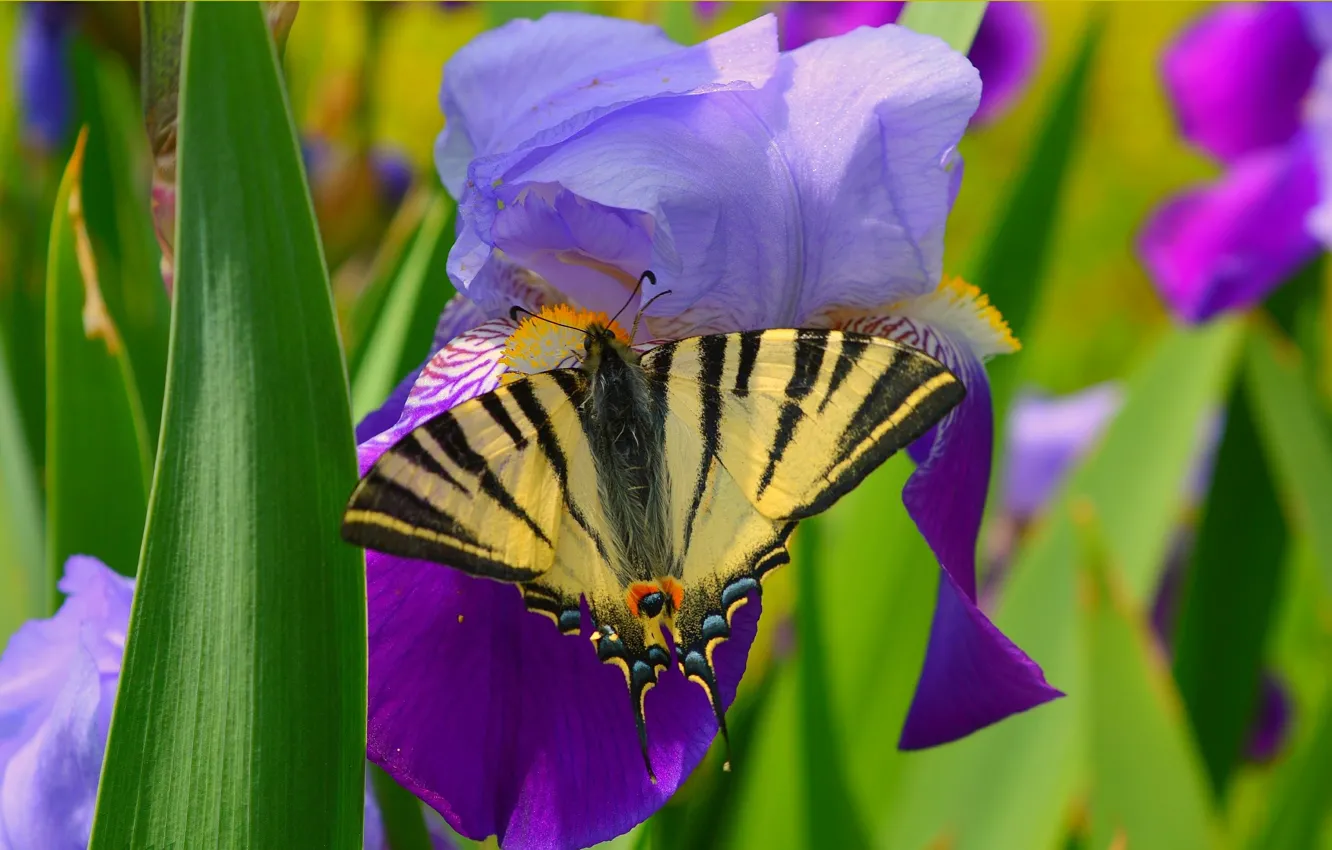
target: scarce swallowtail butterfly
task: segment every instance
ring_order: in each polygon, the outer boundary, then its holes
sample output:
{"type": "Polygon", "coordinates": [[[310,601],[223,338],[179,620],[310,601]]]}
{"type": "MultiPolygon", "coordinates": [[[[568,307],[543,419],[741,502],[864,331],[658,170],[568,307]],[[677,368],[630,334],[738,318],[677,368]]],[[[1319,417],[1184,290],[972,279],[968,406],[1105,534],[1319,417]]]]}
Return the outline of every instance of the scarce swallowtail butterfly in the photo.
{"type": "Polygon", "coordinates": [[[528,610],[548,617],[567,635],[581,631],[580,597],[589,604],[596,656],[624,671],[645,762],[648,756],[643,697],[672,659],[661,629],[670,630],[680,671],[705,689],[724,737],[725,717],[713,664],[714,647],[729,637],[731,616],[770,571],[789,561],[786,544],[797,522],[827,509],[894,453],[921,435],[959,402],[965,393],[961,382],[935,358],[890,340],[837,330],[775,329],[699,336],[661,344],[640,354],[612,323],[587,322],[578,365],[519,377],[428,420],[383,454],[356,487],[343,518],[342,535],[352,543],[392,555],[435,562],[474,575],[518,585],[528,610]]]}

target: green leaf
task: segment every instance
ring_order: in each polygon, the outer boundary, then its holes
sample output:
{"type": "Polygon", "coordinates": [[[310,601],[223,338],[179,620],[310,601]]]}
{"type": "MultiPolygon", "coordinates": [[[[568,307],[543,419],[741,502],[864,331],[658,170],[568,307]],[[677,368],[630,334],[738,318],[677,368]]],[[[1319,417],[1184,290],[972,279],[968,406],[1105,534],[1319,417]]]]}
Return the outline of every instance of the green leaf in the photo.
{"type": "Polygon", "coordinates": [[[178,150],[179,206],[171,350],[163,428],[139,579],[93,829],[92,848],[187,847],[201,840],[227,847],[360,848],[364,786],[366,635],[363,557],[338,539],[339,517],[356,475],[348,393],[324,262],[276,55],[259,5],[192,3],[186,11],[178,150]]]}
{"type": "Polygon", "coordinates": [[[1287,533],[1257,431],[1253,370],[1232,391],[1223,435],[1215,461],[1215,470],[1182,597],[1174,645],[1174,673],[1217,800],[1222,802],[1251,727],[1269,627],[1272,621],[1287,554],[1287,533]]]}
{"type": "Polygon", "coordinates": [[[1278,483],[1283,505],[1293,524],[1309,536],[1323,575],[1326,592],[1332,593],[1332,524],[1326,520],[1332,515],[1332,440],[1296,349],[1280,344],[1276,337],[1261,330],[1253,333],[1246,361],[1248,381],[1254,400],[1253,410],[1266,456],[1278,483]]]}
{"type": "Polygon", "coordinates": [[[1173,850],[1216,846],[1217,829],[1213,822],[1203,768],[1189,736],[1180,701],[1145,619],[1122,591],[1107,562],[1092,512],[1084,509],[1079,517],[1084,568],[1082,625],[1086,647],[1087,683],[1086,704],[1089,717],[1092,835],[1089,847],[1114,847],[1116,842],[1136,850],[1173,850]]]}
{"type": "Polygon", "coordinates": [[[397,784],[391,776],[376,765],[370,764],[369,769],[376,800],[378,804],[388,848],[392,850],[431,850],[432,844],[424,816],[421,800],[397,784]]]}
{"type": "Polygon", "coordinates": [[[1254,850],[1302,850],[1318,846],[1319,834],[1325,834],[1324,826],[1332,803],[1332,692],[1323,697],[1321,709],[1309,745],[1298,754],[1273,795],[1270,814],[1259,837],[1253,844],[1254,850]]]}
{"type": "MultiPolygon", "coordinates": [[[[826,604],[821,594],[820,574],[829,564],[822,556],[822,530],[820,518],[813,518],[802,523],[794,537],[792,557],[797,587],[796,622],[799,639],[796,658],[799,686],[799,712],[801,749],[800,774],[803,780],[806,816],[806,844],[812,847],[824,842],[836,847],[860,847],[868,844],[847,781],[843,757],[842,729],[833,716],[827,660],[830,652],[840,648],[824,646],[824,613],[826,604]]],[[[837,606],[834,599],[827,610],[836,618],[837,606]]]]}
{"type": "Polygon", "coordinates": [[[955,50],[964,54],[969,51],[985,11],[986,2],[909,2],[899,18],[898,23],[919,33],[937,36],[955,50]]]}
{"type": "Polygon", "coordinates": [[[123,574],[133,576],[137,565],[147,504],[150,461],[148,434],[124,340],[101,295],[99,273],[84,222],[81,181],[87,135],[82,133],[68,165],[56,199],[47,270],[47,579],[53,587],[63,573],[64,560],[75,554],[93,555],[123,574]]]}
{"type": "MultiPolygon", "coordinates": [[[[1091,68],[1104,30],[1102,14],[1094,14],[1083,32],[1081,42],[1056,91],[1018,177],[991,236],[974,269],[972,280],[989,296],[1019,337],[1027,331],[1049,255],[1063,188],[1081,131],[1091,68]]],[[[931,3],[927,5],[957,5],[931,3]]]]}
{"type": "Polygon", "coordinates": [[[121,334],[136,383],[150,437],[150,448],[155,448],[165,382],[170,305],[159,269],[160,255],[152,229],[149,195],[148,152],[136,93],[124,65],[114,54],[95,50],[80,41],[73,55],[80,112],[89,127],[83,172],[85,219],[96,262],[101,290],[109,312],[121,334]]]}
{"type": "Polygon", "coordinates": [[[358,420],[381,404],[395,385],[409,372],[417,368],[428,354],[438,318],[453,290],[448,281],[446,265],[454,234],[453,217],[455,204],[440,190],[432,200],[411,248],[389,289],[383,308],[366,344],[363,356],[352,382],[352,407],[354,419],[358,420]]]}
{"type": "Polygon", "coordinates": [[[26,620],[48,615],[53,608],[51,587],[43,557],[42,522],[40,499],[32,463],[19,419],[4,346],[0,344],[0,585],[7,589],[0,597],[0,642],[4,642],[26,620]]]}
{"type": "Polygon", "coordinates": [[[1163,339],[1148,362],[1135,377],[1124,409],[1107,432],[1096,463],[1086,468],[1074,490],[1090,497],[1102,522],[1115,566],[1121,570],[1127,591],[1136,605],[1144,605],[1156,588],[1184,503],[1187,478],[1198,456],[1213,414],[1221,405],[1235,374],[1244,334],[1241,320],[1217,320],[1199,329],[1176,329],[1163,339]]]}
{"type": "MultiPolygon", "coordinates": [[[[1129,383],[1124,407],[1108,428],[1104,439],[1072,476],[1049,516],[1017,554],[993,620],[1044,669],[1048,680],[1070,696],[1006,720],[949,746],[905,756],[898,792],[874,825],[880,845],[892,848],[916,848],[947,838],[951,850],[1020,850],[1053,846],[1062,834],[1087,765],[1086,706],[1089,670],[1078,617],[1077,540],[1069,509],[1070,502],[1088,500],[1100,518],[1113,562],[1133,604],[1140,605],[1143,595],[1132,590],[1138,585],[1154,586],[1154,577],[1175,530],[1183,479],[1204,418],[1223,392],[1233,369],[1241,328],[1234,322],[1222,322],[1202,330],[1172,330],[1129,383]]],[[[1145,761],[1152,753],[1134,750],[1145,761]]]]}

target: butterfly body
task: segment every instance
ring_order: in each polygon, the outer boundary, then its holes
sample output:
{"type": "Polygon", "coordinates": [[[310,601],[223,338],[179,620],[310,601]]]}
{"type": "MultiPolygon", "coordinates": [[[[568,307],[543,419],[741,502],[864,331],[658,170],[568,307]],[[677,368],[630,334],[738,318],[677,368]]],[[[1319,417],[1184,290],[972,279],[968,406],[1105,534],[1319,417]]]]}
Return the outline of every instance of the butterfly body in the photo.
{"type": "Polygon", "coordinates": [[[549,617],[564,634],[582,630],[581,600],[587,600],[597,656],[624,673],[646,762],[645,696],[672,659],[662,629],[673,637],[676,664],[686,677],[704,687],[724,735],[723,701],[715,672],[713,650],[730,636],[731,618],[775,568],[789,561],[786,542],[799,520],[823,511],[897,450],[923,433],[963,397],[962,384],[934,358],[888,340],[839,331],[783,329],[703,336],[666,343],[641,354],[602,323],[587,322],[579,365],[526,375],[432,418],[383,454],[358,486],[344,515],[343,534],[354,543],[400,556],[430,560],[476,575],[518,584],[528,610],[549,617]]]}

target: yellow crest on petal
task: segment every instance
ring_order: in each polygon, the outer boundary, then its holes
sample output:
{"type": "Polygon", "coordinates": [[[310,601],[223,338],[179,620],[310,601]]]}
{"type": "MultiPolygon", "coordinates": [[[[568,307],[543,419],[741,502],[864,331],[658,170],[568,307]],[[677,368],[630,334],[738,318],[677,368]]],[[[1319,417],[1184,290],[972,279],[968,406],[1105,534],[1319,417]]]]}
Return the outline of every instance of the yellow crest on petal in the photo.
{"type": "Polygon", "coordinates": [[[538,314],[525,318],[508,338],[500,362],[507,368],[501,380],[506,383],[525,375],[573,366],[581,359],[587,329],[592,324],[608,327],[619,341],[629,344],[628,334],[618,323],[612,322],[606,313],[581,310],[562,304],[543,306],[538,314]]]}
{"type": "Polygon", "coordinates": [[[948,329],[968,339],[976,353],[982,357],[1016,352],[1022,348],[1020,343],[999,311],[979,288],[955,276],[945,276],[934,292],[891,306],[887,312],[912,318],[924,323],[948,329]]]}

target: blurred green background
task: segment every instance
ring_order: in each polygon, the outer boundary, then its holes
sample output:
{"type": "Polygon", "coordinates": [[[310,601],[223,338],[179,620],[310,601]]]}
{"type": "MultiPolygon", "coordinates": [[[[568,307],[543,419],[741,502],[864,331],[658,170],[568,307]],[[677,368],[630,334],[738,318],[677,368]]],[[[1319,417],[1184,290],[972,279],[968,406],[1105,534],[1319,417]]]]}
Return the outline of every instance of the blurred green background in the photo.
{"type": "MultiPolygon", "coordinates": [[[[1045,44],[1033,82],[1012,111],[963,140],[967,176],[948,227],[946,269],[980,286],[1013,323],[1024,350],[993,365],[999,421],[1019,388],[1066,394],[1109,379],[1125,382],[1126,404],[1044,513],[1015,531],[994,500],[981,546],[996,577],[988,610],[1069,697],[932,752],[901,753],[894,748],[923,656],[938,569],[898,498],[910,462],[894,459],[804,535],[793,566],[768,582],[763,623],[732,717],[736,770],[724,775],[716,752],[660,814],[615,844],[630,847],[1115,848],[1332,848],[1332,483],[1327,418],[1332,406],[1332,300],[1321,260],[1261,310],[1187,331],[1171,323],[1136,258],[1133,241],[1147,213],[1172,191],[1214,175],[1216,167],[1178,138],[1159,80],[1160,50],[1205,7],[1197,3],[1039,4],[1045,44]],[[1226,755],[1226,733],[1210,733],[1212,718],[1248,713],[1258,666],[1276,676],[1291,702],[1285,738],[1276,755],[1260,764],[1226,755]],[[1173,661],[1148,621],[1170,559],[1190,564],[1173,661]],[[1230,410],[1212,489],[1192,497],[1183,486],[1207,420],[1230,410]],[[1180,694],[1197,670],[1220,671],[1219,684],[1180,694]]],[[[72,439],[48,418],[47,259],[57,188],[79,126],[88,125],[84,212],[107,306],[125,345],[119,373],[138,398],[129,418],[142,452],[129,463],[86,449],[84,472],[126,480],[126,515],[142,517],[162,404],[168,317],[149,209],[150,160],[140,104],[139,23],[135,5],[92,4],[80,9],[67,45],[74,95],[69,134],[47,146],[25,133],[16,96],[0,98],[0,584],[0,630],[45,612],[62,553],[49,550],[49,442],[72,439]]],[[[444,272],[453,212],[430,163],[441,120],[437,99],[442,63],[474,35],[511,17],[535,16],[557,4],[306,3],[296,13],[283,58],[351,374],[353,414],[364,415],[426,354],[435,319],[451,292],[444,272]]],[[[762,13],[765,3],[730,3],[703,17],[688,3],[559,4],[657,22],[680,41],[696,41],[762,13]]],[[[127,571],[138,561],[139,526],[112,516],[82,531],[108,563],[127,571]]],[[[13,94],[18,6],[0,4],[0,90],[13,94]]]]}

